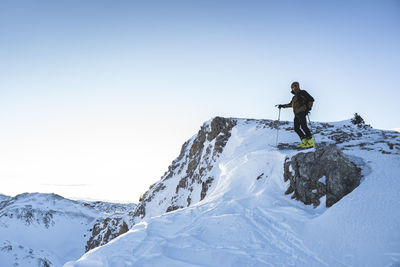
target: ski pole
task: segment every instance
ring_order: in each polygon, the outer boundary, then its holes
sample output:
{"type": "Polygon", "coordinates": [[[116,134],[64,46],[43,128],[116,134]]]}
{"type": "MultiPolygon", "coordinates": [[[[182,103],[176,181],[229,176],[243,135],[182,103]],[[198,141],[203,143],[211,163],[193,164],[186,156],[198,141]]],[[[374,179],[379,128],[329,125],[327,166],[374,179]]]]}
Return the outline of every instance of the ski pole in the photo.
{"type": "Polygon", "coordinates": [[[277,124],[277,128],[276,141],[276,148],[278,145],[278,141],[279,131],[279,127],[280,117],[281,109],[279,106],[279,112],[277,124]]]}
{"type": "Polygon", "coordinates": [[[311,122],[309,114],[307,114],[308,119],[309,121],[310,127],[310,131],[313,136],[314,140],[314,143],[317,143],[315,136],[313,133],[312,128],[312,122],[311,122]]]}

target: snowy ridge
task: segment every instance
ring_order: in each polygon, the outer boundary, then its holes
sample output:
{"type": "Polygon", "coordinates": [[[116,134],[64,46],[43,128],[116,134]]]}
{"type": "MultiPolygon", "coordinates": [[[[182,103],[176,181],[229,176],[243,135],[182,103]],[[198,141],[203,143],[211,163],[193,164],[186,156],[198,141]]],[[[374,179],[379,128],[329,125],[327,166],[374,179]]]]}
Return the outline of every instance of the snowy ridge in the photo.
{"type": "Polygon", "coordinates": [[[26,193],[12,197],[6,197],[0,204],[0,266],[61,266],[65,262],[80,256],[85,252],[85,245],[91,233],[94,223],[99,219],[104,218],[117,211],[123,211],[133,206],[131,205],[108,203],[77,201],[67,199],[55,194],[26,193]]]}
{"type": "MultiPolygon", "coordinates": [[[[359,187],[328,209],[322,205],[316,208],[301,203],[284,194],[289,185],[283,181],[283,166],[285,159],[299,152],[294,150],[280,150],[275,147],[277,134],[281,143],[290,145],[298,141],[291,122],[276,123],[266,120],[225,119],[232,122],[226,142],[218,151],[218,156],[209,162],[211,168],[206,167],[207,173],[198,184],[195,179],[181,190],[175,183],[167,184],[171,180],[181,181],[183,177],[176,170],[189,165],[181,164],[190,151],[197,136],[190,139],[179,157],[159,183],[155,184],[145,197],[152,196],[141,219],[138,215],[135,223],[129,231],[101,247],[91,250],[78,260],[67,263],[64,267],[79,266],[286,266],[386,266],[400,264],[400,209],[398,200],[400,189],[400,133],[376,130],[364,125],[356,126],[347,121],[332,123],[313,123],[312,128],[317,143],[336,144],[362,169],[363,178],[359,187]],[[200,193],[198,188],[189,189],[191,185],[201,186],[207,177],[213,178],[207,186],[207,192],[203,199],[198,198],[189,205],[177,205],[177,209],[165,213],[165,206],[159,205],[165,193],[180,194],[176,199],[187,199],[188,191],[200,193]],[[157,188],[162,182],[164,186],[157,188]]],[[[202,155],[196,166],[208,166],[202,155]]]]}

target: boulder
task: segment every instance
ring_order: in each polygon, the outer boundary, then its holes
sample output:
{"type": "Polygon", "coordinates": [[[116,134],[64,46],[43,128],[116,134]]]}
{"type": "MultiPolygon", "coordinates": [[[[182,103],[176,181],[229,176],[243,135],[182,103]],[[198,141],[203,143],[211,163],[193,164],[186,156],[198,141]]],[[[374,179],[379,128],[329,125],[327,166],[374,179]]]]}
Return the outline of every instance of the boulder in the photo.
{"type": "Polygon", "coordinates": [[[312,204],[317,207],[320,203],[320,198],[326,195],[326,207],[332,206],[342,198],[356,188],[360,184],[361,174],[361,169],[348,159],[340,149],[334,144],[329,146],[318,146],[314,152],[302,153],[295,154],[291,159],[287,158],[284,164],[284,177],[285,181],[290,181],[290,185],[285,194],[293,193],[292,197],[303,202],[305,204],[312,204]]]}

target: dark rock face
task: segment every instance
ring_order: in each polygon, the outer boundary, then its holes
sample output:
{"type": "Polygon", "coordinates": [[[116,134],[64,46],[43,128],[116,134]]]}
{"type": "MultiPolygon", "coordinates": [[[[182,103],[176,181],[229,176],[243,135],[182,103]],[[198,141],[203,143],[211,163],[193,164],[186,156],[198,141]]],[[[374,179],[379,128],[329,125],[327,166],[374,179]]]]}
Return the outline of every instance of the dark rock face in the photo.
{"type": "Polygon", "coordinates": [[[168,207],[166,211],[167,213],[184,207],[180,206],[176,206],[172,205],[168,207]]]}
{"type": "Polygon", "coordinates": [[[357,167],[354,163],[350,162],[338,147],[332,145],[330,146],[321,146],[317,147],[315,152],[299,153],[291,158],[286,160],[284,166],[284,179],[290,181],[290,185],[285,194],[295,193],[291,197],[303,202],[305,204],[312,204],[317,207],[320,203],[319,199],[326,194],[326,206],[329,207],[336,203],[344,196],[352,191],[360,184],[361,174],[361,169],[357,167]]]}
{"type": "Polygon", "coordinates": [[[210,177],[204,182],[202,182],[202,187],[201,196],[200,200],[203,200],[205,197],[208,190],[211,186],[212,182],[213,182],[214,178],[210,177]]]}
{"type": "Polygon", "coordinates": [[[92,234],[85,247],[85,252],[90,250],[99,246],[107,243],[116,237],[128,231],[128,226],[123,219],[124,218],[116,217],[114,218],[107,218],[103,220],[99,221],[93,226],[92,230],[92,234]]]}

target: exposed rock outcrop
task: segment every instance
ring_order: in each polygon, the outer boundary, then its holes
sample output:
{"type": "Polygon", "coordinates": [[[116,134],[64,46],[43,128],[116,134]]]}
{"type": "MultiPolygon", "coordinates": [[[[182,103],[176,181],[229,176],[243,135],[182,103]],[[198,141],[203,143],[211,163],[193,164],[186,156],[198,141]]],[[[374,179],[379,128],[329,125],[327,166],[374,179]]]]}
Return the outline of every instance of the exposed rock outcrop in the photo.
{"type": "Polygon", "coordinates": [[[318,146],[315,152],[299,153],[291,158],[286,160],[284,166],[284,179],[290,181],[290,185],[285,194],[293,193],[292,197],[303,202],[305,204],[312,204],[317,207],[320,203],[320,198],[326,195],[326,206],[329,207],[336,203],[344,196],[352,191],[360,184],[361,174],[361,169],[349,160],[338,147],[334,145],[328,146],[318,146]]]}
{"type": "Polygon", "coordinates": [[[107,218],[98,222],[93,226],[92,230],[92,234],[85,247],[85,252],[86,252],[103,244],[107,243],[116,237],[128,231],[129,230],[128,226],[124,220],[120,217],[115,217],[113,218],[107,218]]]}

